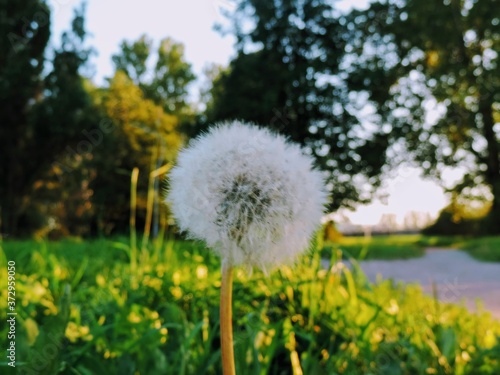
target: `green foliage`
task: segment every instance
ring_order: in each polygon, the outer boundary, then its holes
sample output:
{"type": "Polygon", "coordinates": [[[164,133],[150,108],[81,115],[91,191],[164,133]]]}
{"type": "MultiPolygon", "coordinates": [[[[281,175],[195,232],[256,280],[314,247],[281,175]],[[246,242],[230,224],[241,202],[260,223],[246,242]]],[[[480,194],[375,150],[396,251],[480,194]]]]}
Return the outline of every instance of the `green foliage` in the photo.
{"type": "Polygon", "coordinates": [[[489,261],[500,262],[500,237],[485,237],[483,238],[479,238],[466,241],[461,243],[460,247],[467,251],[470,255],[480,260],[489,261]]]}
{"type": "Polygon", "coordinates": [[[129,78],[142,89],[146,97],[162,107],[166,113],[173,114],[177,116],[188,115],[190,111],[187,100],[189,84],[194,81],[196,77],[192,72],[191,65],[184,60],[184,46],[170,38],[161,39],[158,49],[154,69],[148,74],[147,63],[151,56],[152,40],[143,35],[135,42],[122,41],[121,52],[112,57],[116,70],[125,72],[129,78]]]}
{"type": "MultiPolygon", "coordinates": [[[[150,173],[168,163],[172,163],[183,140],[179,130],[179,124],[190,117],[189,106],[186,100],[188,84],[194,79],[190,65],[184,61],[183,46],[168,38],[161,41],[155,67],[152,71],[148,72],[148,64],[151,57],[152,41],[145,36],[132,43],[123,41],[120,53],[112,57],[116,70],[107,87],[90,89],[94,104],[101,118],[100,124],[109,129],[93,152],[93,158],[86,165],[94,173],[89,186],[92,191],[93,219],[95,231],[100,234],[121,233],[127,230],[129,207],[129,183],[131,170],[136,167],[140,170],[138,182],[138,213],[139,223],[143,222],[145,211],[150,173]]],[[[158,203],[162,196],[158,179],[163,176],[157,176],[154,188],[155,212],[165,213],[165,207],[159,208],[158,203]]]]}
{"type": "Polygon", "coordinates": [[[476,198],[464,197],[456,194],[452,194],[451,203],[441,211],[436,221],[422,231],[423,234],[430,235],[455,236],[459,235],[464,236],[478,236],[487,234],[492,232],[491,226],[499,225],[493,220],[495,219],[487,214],[491,211],[491,204],[487,203],[484,196],[476,198]]]}
{"type": "Polygon", "coordinates": [[[378,124],[391,130],[391,136],[397,145],[393,152],[395,161],[403,160],[405,155],[410,156],[420,164],[426,172],[440,179],[443,166],[459,166],[466,170],[463,181],[455,187],[456,193],[479,196],[484,195],[480,188],[486,186],[492,195],[491,224],[487,229],[494,234],[500,232],[500,139],[496,125],[500,118],[500,66],[499,62],[500,44],[500,26],[496,12],[498,1],[462,1],[456,0],[427,3],[415,0],[373,2],[367,10],[352,12],[346,20],[352,31],[348,45],[353,54],[351,66],[347,69],[349,90],[367,94],[369,103],[375,107],[379,118],[378,124]],[[439,113],[436,120],[429,119],[428,112],[431,107],[439,113]],[[404,147],[398,142],[404,140],[404,147]]]}
{"type": "MultiPolygon", "coordinates": [[[[61,46],[53,51],[51,60],[45,58],[50,26],[50,12],[45,2],[24,0],[16,3],[2,1],[0,69],[0,162],[4,167],[0,172],[0,203],[2,218],[2,230],[10,235],[24,234],[43,224],[48,216],[58,217],[58,202],[63,194],[67,197],[82,194],[81,178],[77,174],[60,178],[59,167],[67,148],[73,148],[82,136],[82,130],[87,129],[92,123],[91,101],[84,89],[84,83],[78,72],[86,62],[89,52],[83,46],[85,35],[83,9],[76,12],[71,31],[63,34],[61,46]],[[43,75],[44,68],[48,72],[43,75]]],[[[72,161],[77,165],[82,159],[72,161]]]]}
{"type": "MultiPolygon", "coordinates": [[[[136,275],[130,272],[128,245],[119,241],[98,240],[86,242],[68,241],[41,243],[17,241],[3,242],[0,283],[6,279],[6,260],[15,260],[17,265],[17,302],[19,314],[17,345],[27,349],[18,351],[18,368],[28,374],[27,352],[53,329],[51,321],[64,318],[64,285],[71,284],[72,294],[64,342],[54,365],[60,374],[97,374],[217,374],[221,372],[218,324],[218,290],[220,286],[219,260],[199,244],[181,241],[151,244],[149,251],[142,253],[136,275]]],[[[251,276],[242,270],[236,271],[234,290],[234,329],[236,365],[239,374],[276,374],[302,371],[306,374],[497,374],[500,370],[500,323],[491,319],[488,314],[472,315],[462,307],[439,303],[423,295],[418,287],[395,286],[389,281],[372,286],[356,268],[352,273],[343,267],[321,268],[319,254],[312,254],[293,267],[283,267],[268,276],[257,273],[251,276]]],[[[5,320],[6,295],[2,288],[0,303],[0,319],[5,320]]],[[[5,328],[2,324],[0,344],[5,347],[5,328]]],[[[3,362],[2,374],[10,370],[3,362]]]]}
{"type": "Polygon", "coordinates": [[[430,236],[426,235],[420,237],[416,243],[420,246],[425,247],[456,247],[456,245],[464,240],[464,236],[440,236],[438,235],[434,236],[430,236]]]}
{"type": "MultiPolygon", "coordinates": [[[[160,43],[157,62],[151,81],[144,80],[151,44],[146,37],[131,45],[123,43],[123,54],[114,57],[119,71],[110,81],[109,87],[97,88],[81,76],[91,51],[85,44],[84,5],[76,11],[70,31],[63,33],[60,46],[51,51],[46,49],[49,38],[50,12],[44,1],[24,0],[15,4],[2,0],[0,67],[0,162],[5,167],[0,170],[0,231],[10,236],[60,237],[70,235],[83,236],[126,229],[130,172],[135,167],[140,167],[139,190],[139,217],[143,217],[149,173],[173,159],[182,141],[178,131],[178,123],[193,117],[186,99],[188,84],[195,79],[190,66],[184,61],[183,46],[167,38],[160,43]],[[138,82],[133,82],[127,74],[138,82]]],[[[160,195],[158,182],[155,186],[157,202],[160,195]]]]}
{"type": "Polygon", "coordinates": [[[158,57],[155,68],[155,75],[153,80],[150,85],[146,88],[147,96],[164,108],[167,113],[178,114],[184,114],[188,108],[187,98],[188,94],[188,86],[196,78],[191,69],[191,65],[184,60],[184,46],[180,43],[176,42],[170,38],[166,38],[160,41],[160,45],[158,49],[158,57]]]}
{"type": "Polygon", "coordinates": [[[122,71],[126,73],[129,78],[133,80],[137,84],[143,82],[143,78],[147,71],[147,66],[146,64],[151,52],[152,42],[146,35],[142,35],[138,40],[133,43],[123,41],[120,46],[121,49],[120,54],[112,56],[112,60],[115,66],[116,71],[122,71]]]}
{"type": "Polygon", "coordinates": [[[500,261],[500,237],[478,237],[466,236],[467,230],[471,225],[479,225],[480,221],[472,222],[466,221],[456,225],[462,229],[457,231],[458,235],[426,235],[376,236],[368,238],[362,237],[343,237],[336,241],[326,241],[321,251],[322,257],[329,258],[336,252],[340,251],[347,256],[357,260],[382,259],[407,259],[423,256],[425,248],[460,248],[467,252],[472,256],[480,260],[491,261],[495,262],[500,261]]]}
{"type": "Polygon", "coordinates": [[[344,237],[334,242],[326,242],[326,246],[321,253],[323,257],[330,258],[332,253],[340,250],[343,253],[348,257],[361,260],[366,259],[408,259],[422,256],[424,253],[424,247],[421,242],[424,238],[419,235],[402,235],[400,236],[393,235],[389,236],[357,237],[344,237]]]}
{"type": "Polygon", "coordinates": [[[478,219],[462,219],[464,218],[457,219],[455,214],[451,208],[448,207],[442,210],[437,219],[433,224],[423,230],[423,234],[430,235],[455,236],[461,235],[464,236],[471,236],[481,234],[483,229],[481,225],[481,221],[478,219]]]}
{"type": "MultiPolygon", "coordinates": [[[[101,137],[101,142],[93,151],[93,159],[86,164],[94,173],[89,185],[93,192],[92,201],[95,212],[95,219],[98,232],[102,234],[108,234],[115,231],[124,232],[128,226],[129,199],[130,193],[130,173],[134,167],[139,167],[138,205],[140,217],[144,217],[148,182],[150,172],[166,163],[173,162],[182,140],[177,130],[178,118],[165,112],[163,108],[146,98],[142,90],[122,71],[118,71],[109,82],[109,87],[91,91],[95,104],[102,118],[101,122],[109,131],[101,137]]],[[[160,193],[156,191],[155,198],[159,199],[160,193]]]]}
{"type": "Polygon", "coordinates": [[[50,12],[45,2],[37,0],[29,0],[12,3],[7,0],[1,0],[0,5],[2,12],[0,22],[0,162],[3,166],[0,171],[0,204],[2,208],[1,217],[4,230],[13,231],[17,230],[17,223],[21,214],[20,205],[23,197],[31,187],[27,185],[33,171],[31,162],[30,169],[23,164],[27,157],[32,158],[37,156],[29,156],[28,149],[33,151],[33,141],[29,139],[27,133],[34,127],[29,118],[29,103],[39,96],[42,82],[41,73],[44,66],[44,53],[50,34],[50,12]],[[29,145],[24,144],[29,141],[29,145]]]}

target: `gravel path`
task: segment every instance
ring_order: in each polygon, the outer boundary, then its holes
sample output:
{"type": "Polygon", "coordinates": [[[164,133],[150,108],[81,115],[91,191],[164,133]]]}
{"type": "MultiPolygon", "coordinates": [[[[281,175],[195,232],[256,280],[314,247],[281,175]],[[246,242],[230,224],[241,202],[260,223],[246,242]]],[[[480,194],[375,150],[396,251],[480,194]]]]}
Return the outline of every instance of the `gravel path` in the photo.
{"type": "Polygon", "coordinates": [[[359,262],[362,268],[371,281],[376,281],[377,277],[388,278],[407,283],[420,283],[425,292],[432,295],[432,284],[435,283],[439,300],[450,303],[464,304],[472,311],[476,311],[476,299],[481,299],[485,310],[491,311],[492,315],[500,319],[500,263],[489,263],[476,260],[463,251],[448,249],[439,249],[429,248],[423,257],[409,260],[373,260],[359,262]]]}

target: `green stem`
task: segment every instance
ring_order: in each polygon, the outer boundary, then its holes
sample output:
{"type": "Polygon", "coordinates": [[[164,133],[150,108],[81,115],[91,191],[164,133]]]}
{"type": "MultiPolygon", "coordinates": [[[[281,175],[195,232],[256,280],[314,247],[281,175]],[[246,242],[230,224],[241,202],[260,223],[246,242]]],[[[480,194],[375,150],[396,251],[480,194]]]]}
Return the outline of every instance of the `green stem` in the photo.
{"type": "Polygon", "coordinates": [[[233,344],[232,317],[232,272],[233,268],[229,261],[223,259],[222,264],[221,294],[220,296],[220,322],[221,344],[222,361],[223,375],[235,375],[234,353],[233,344]]]}
{"type": "Polygon", "coordinates": [[[137,194],[137,186],[139,171],[138,167],[134,167],[131,176],[131,183],[130,206],[130,215],[129,219],[130,229],[130,254],[131,272],[134,277],[136,272],[137,264],[137,246],[136,223],[137,194]]]}

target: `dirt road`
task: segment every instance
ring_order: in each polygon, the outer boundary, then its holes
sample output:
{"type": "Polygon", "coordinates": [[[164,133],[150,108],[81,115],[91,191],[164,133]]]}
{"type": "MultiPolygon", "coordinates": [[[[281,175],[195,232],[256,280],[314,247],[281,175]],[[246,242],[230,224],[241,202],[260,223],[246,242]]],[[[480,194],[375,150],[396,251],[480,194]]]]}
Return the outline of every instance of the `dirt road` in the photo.
{"type": "Polygon", "coordinates": [[[451,303],[464,304],[472,311],[476,311],[476,299],[481,299],[485,310],[491,311],[492,315],[500,320],[500,263],[489,263],[476,260],[463,251],[448,249],[437,249],[429,248],[423,257],[415,259],[403,260],[373,260],[359,262],[362,268],[371,281],[376,281],[378,275],[384,279],[390,278],[407,283],[419,283],[427,294],[432,294],[432,284],[435,283],[438,297],[441,301],[451,303]]]}

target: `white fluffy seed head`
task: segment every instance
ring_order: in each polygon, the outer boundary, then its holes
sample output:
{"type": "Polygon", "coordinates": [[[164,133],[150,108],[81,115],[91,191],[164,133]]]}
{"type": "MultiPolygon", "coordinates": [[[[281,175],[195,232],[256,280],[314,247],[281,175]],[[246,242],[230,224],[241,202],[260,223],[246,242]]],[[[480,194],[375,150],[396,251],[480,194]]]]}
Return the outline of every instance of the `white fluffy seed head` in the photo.
{"type": "Polygon", "coordinates": [[[256,126],[233,122],[211,128],[209,132],[198,138],[179,154],[177,166],[170,172],[170,189],[167,199],[180,228],[195,238],[203,240],[223,258],[235,265],[243,264],[264,269],[293,260],[298,254],[307,249],[310,238],[320,221],[326,201],[326,193],[321,173],[313,168],[313,160],[296,145],[288,142],[281,136],[256,126]]]}

